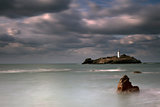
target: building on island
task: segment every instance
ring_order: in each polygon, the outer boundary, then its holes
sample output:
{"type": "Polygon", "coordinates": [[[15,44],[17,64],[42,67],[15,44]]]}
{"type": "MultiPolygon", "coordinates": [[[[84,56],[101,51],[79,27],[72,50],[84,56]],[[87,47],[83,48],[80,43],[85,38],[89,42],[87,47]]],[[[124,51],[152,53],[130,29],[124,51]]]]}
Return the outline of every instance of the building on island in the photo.
{"type": "Polygon", "coordinates": [[[120,51],[118,49],[117,56],[119,59],[120,57],[120,51]]]}

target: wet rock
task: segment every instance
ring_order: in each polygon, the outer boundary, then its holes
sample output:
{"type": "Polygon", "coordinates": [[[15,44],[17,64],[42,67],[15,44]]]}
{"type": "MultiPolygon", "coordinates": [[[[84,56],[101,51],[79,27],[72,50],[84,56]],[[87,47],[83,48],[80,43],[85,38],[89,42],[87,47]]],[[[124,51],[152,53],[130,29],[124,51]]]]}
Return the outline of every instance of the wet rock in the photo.
{"type": "Polygon", "coordinates": [[[140,71],[135,71],[132,73],[143,73],[140,71]]]}
{"type": "Polygon", "coordinates": [[[120,80],[118,84],[117,91],[119,93],[128,93],[139,92],[140,91],[138,86],[132,86],[132,84],[129,80],[128,76],[126,75],[124,75],[120,80]]]}

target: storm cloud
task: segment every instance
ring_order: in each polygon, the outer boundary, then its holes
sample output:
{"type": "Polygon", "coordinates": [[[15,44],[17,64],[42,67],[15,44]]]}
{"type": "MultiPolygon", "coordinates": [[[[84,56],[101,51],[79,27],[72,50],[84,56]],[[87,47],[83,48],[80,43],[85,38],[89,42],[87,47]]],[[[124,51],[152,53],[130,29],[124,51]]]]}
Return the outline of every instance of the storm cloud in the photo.
{"type": "Polygon", "coordinates": [[[159,55],[160,51],[159,46],[160,48],[160,22],[160,16],[158,13],[160,10],[160,2],[154,2],[150,0],[146,0],[146,3],[142,0],[139,1],[135,0],[119,0],[107,1],[102,3],[96,0],[87,0],[82,1],[76,0],[28,0],[29,1],[21,0],[2,0],[0,4],[0,56],[1,62],[31,62],[55,62],[82,62],[86,57],[90,57],[95,58],[108,56],[112,55],[116,55],[116,52],[119,48],[122,54],[128,54],[132,56],[135,56],[143,61],[159,61],[160,59],[159,55]]]}
{"type": "Polygon", "coordinates": [[[1,0],[0,3],[0,15],[2,16],[6,16],[11,18],[15,18],[28,16],[32,16],[45,13],[48,12],[59,12],[64,10],[68,8],[71,1],[72,0],[1,0]]]}

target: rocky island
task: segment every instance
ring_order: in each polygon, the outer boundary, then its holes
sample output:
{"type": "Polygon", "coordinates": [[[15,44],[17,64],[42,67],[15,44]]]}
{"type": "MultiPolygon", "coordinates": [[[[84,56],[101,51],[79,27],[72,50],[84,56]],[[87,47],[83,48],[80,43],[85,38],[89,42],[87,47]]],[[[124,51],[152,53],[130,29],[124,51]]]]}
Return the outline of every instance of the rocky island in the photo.
{"type": "Polygon", "coordinates": [[[85,59],[85,61],[81,64],[137,64],[141,63],[141,61],[133,57],[123,54],[123,55],[109,57],[105,57],[99,58],[94,60],[90,58],[85,59]]]}
{"type": "Polygon", "coordinates": [[[100,58],[93,60],[90,58],[85,59],[85,61],[81,64],[136,64],[141,63],[141,61],[136,59],[136,58],[130,56],[123,54],[125,55],[121,55],[119,59],[117,56],[107,57],[100,58]]]}

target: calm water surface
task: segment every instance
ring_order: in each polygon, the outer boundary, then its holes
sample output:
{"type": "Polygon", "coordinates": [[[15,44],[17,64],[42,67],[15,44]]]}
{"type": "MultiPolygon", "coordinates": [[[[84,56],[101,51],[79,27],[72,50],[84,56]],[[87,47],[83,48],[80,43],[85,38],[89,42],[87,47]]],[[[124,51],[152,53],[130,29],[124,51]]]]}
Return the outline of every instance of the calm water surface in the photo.
{"type": "Polygon", "coordinates": [[[31,64],[33,65],[25,64],[24,65],[20,64],[0,65],[0,107],[160,107],[160,64],[156,64],[152,63],[153,64],[129,64],[123,65],[119,64],[115,65],[92,65],[70,64],[31,64]],[[128,75],[133,85],[138,85],[141,91],[139,94],[121,95],[116,94],[116,88],[119,80],[124,74],[128,75]],[[133,71],[141,71],[143,74],[134,74],[133,71]]]}

